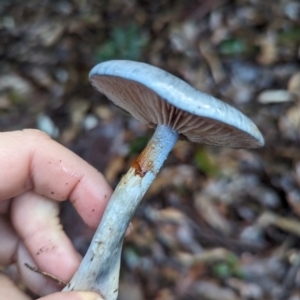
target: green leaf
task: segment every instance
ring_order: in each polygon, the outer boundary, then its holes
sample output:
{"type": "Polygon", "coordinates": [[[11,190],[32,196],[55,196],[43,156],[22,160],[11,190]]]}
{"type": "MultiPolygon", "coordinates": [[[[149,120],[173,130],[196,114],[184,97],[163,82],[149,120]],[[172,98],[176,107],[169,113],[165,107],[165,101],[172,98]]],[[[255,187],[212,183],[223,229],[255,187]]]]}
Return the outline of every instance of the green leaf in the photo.
{"type": "Polygon", "coordinates": [[[215,276],[219,277],[217,278],[223,278],[221,279],[227,278],[231,276],[231,271],[229,265],[226,263],[219,263],[214,266],[213,266],[212,270],[215,276]]]}
{"type": "Polygon", "coordinates": [[[206,148],[202,147],[199,147],[196,151],[194,158],[196,165],[199,169],[209,176],[217,176],[219,172],[219,170],[212,156],[208,153],[206,148]]]}
{"type": "Polygon", "coordinates": [[[221,42],[219,49],[220,49],[220,53],[226,55],[233,55],[240,54],[246,52],[246,44],[243,40],[239,39],[229,39],[221,42]]]}
{"type": "Polygon", "coordinates": [[[143,49],[147,44],[149,39],[148,35],[144,32],[142,32],[136,24],[133,23],[126,27],[117,27],[113,28],[110,39],[99,48],[96,54],[97,61],[103,61],[113,59],[120,59],[139,60],[142,53],[143,49]]]}
{"type": "Polygon", "coordinates": [[[297,28],[293,28],[287,29],[287,30],[283,32],[278,34],[278,40],[279,44],[283,44],[296,43],[300,42],[300,27],[295,27],[297,28]]]}
{"type": "Polygon", "coordinates": [[[146,146],[150,138],[147,136],[141,136],[143,137],[138,137],[134,140],[131,143],[129,147],[129,155],[135,154],[139,154],[146,146]]]}

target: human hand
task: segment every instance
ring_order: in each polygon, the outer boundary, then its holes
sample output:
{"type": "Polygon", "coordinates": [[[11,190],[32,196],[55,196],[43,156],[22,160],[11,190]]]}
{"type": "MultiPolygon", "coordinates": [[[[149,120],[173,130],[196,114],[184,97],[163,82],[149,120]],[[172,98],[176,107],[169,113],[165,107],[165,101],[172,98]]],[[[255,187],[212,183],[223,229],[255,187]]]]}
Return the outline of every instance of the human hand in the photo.
{"type": "MultiPolygon", "coordinates": [[[[45,134],[37,130],[26,130],[22,131],[0,133],[0,265],[8,265],[16,262],[24,284],[37,294],[44,296],[52,294],[39,299],[48,300],[74,300],[88,300],[97,299],[95,293],[69,292],[53,293],[58,291],[57,285],[49,279],[28,269],[24,264],[27,263],[40,269],[66,282],[70,280],[79,265],[81,259],[63,230],[59,218],[59,202],[69,199],[85,222],[90,228],[96,228],[100,220],[111,194],[111,189],[102,175],[95,169],[75,154],[54,141],[45,134]]],[[[10,280],[1,274],[0,279],[0,299],[26,300],[30,298],[15,288],[10,280]]]]}

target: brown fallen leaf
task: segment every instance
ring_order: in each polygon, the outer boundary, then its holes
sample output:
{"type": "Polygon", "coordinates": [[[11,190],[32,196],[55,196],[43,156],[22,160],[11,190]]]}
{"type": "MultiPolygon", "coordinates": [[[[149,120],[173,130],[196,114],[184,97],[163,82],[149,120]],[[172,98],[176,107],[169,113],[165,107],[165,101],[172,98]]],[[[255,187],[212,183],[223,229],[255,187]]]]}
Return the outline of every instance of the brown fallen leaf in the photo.
{"type": "Polygon", "coordinates": [[[299,140],[300,136],[300,105],[296,104],[290,108],[280,117],[279,122],[279,127],[281,132],[283,136],[292,140],[299,140]]]}
{"type": "Polygon", "coordinates": [[[300,218],[300,193],[298,189],[294,189],[294,190],[288,192],[286,197],[288,202],[294,213],[298,215],[300,218]]]}
{"type": "Polygon", "coordinates": [[[222,261],[226,261],[231,254],[233,253],[224,248],[213,248],[215,249],[206,250],[194,255],[186,253],[180,252],[177,253],[177,259],[179,262],[185,266],[189,267],[201,264],[209,264],[222,261]]]}
{"type": "Polygon", "coordinates": [[[257,59],[258,59],[259,63],[263,64],[264,65],[270,65],[274,63],[278,60],[279,56],[278,50],[276,44],[276,34],[273,32],[269,32],[264,36],[259,37],[258,41],[257,43],[260,48],[260,53],[257,59]]]}
{"type": "Polygon", "coordinates": [[[197,180],[196,171],[194,167],[190,165],[186,165],[182,164],[177,166],[167,167],[163,168],[155,180],[150,187],[147,193],[148,197],[158,193],[164,188],[171,186],[180,186],[184,185],[191,189],[197,185],[197,180]]]}
{"type": "Polygon", "coordinates": [[[282,230],[300,237],[300,221],[297,220],[293,218],[290,218],[282,217],[274,213],[268,212],[266,212],[261,215],[257,221],[257,224],[262,227],[267,227],[271,225],[275,226],[282,230]]]}
{"type": "Polygon", "coordinates": [[[226,76],[225,72],[220,59],[214,50],[214,49],[210,43],[204,41],[199,43],[199,48],[201,53],[208,64],[212,74],[214,80],[216,84],[219,84],[225,80],[226,76]]]}
{"type": "Polygon", "coordinates": [[[230,235],[231,231],[231,227],[229,222],[218,210],[209,196],[204,194],[200,192],[201,193],[196,193],[194,197],[194,205],[197,211],[208,224],[213,228],[221,232],[226,235],[230,235]]]}
{"type": "Polygon", "coordinates": [[[167,288],[163,288],[165,289],[161,289],[158,294],[156,298],[155,296],[155,300],[176,300],[176,299],[171,290],[167,288]]]}
{"type": "Polygon", "coordinates": [[[228,286],[229,286],[233,289],[239,292],[239,294],[242,298],[243,299],[247,299],[258,300],[263,299],[263,292],[261,288],[257,284],[249,283],[243,281],[237,278],[229,278],[226,282],[228,286]]]}
{"type": "Polygon", "coordinates": [[[210,281],[206,281],[202,280],[202,281],[195,283],[191,289],[191,294],[194,293],[198,296],[197,299],[201,299],[218,300],[222,299],[223,300],[240,300],[242,299],[238,296],[236,294],[232,289],[226,287],[222,287],[217,284],[217,283],[210,281]]]}
{"type": "Polygon", "coordinates": [[[202,248],[196,240],[193,232],[190,226],[189,218],[185,214],[174,208],[170,208],[159,210],[153,209],[148,207],[146,213],[149,219],[157,224],[157,235],[162,243],[173,249],[182,248],[186,249],[194,253],[202,252],[202,248]]]}
{"type": "Polygon", "coordinates": [[[288,82],[288,91],[293,94],[297,101],[298,100],[299,102],[300,98],[300,72],[295,72],[290,78],[288,82]]]}
{"type": "Polygon", "coordinates": [[[114,183],[117,177],[122,170],[124,166],[124,160],[125,162],[124,156],[120,156],[119,155],[112,157],[109,161],[105,171],[104,170],[104,175],[109,184],[110,184],[114,183]]]}
{"type": "Polygon", "coordinates": [[[276,103],[278,103],[289,102],[293,100],[292,94],[289,91],[285,90],[266,90],[264,91],[258,95],[258,101],[263,104],[276,103]]]}

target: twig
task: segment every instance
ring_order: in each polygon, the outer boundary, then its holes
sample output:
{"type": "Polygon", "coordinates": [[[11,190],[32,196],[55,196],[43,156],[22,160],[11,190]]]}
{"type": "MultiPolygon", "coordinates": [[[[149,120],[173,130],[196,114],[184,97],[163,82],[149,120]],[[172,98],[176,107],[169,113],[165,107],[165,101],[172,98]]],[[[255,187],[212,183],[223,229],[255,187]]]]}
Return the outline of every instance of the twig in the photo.
{"type": "Polygon", "coordinates": [[[39,268],[32,266],[27,263],[24,263],[25,266],[31,270],[44,276],[51,279],[56,282],[56,283],[60,285],[65,285],[63,286],[67,285],[67,283],[53,275],[39,269],[39,268]]]}

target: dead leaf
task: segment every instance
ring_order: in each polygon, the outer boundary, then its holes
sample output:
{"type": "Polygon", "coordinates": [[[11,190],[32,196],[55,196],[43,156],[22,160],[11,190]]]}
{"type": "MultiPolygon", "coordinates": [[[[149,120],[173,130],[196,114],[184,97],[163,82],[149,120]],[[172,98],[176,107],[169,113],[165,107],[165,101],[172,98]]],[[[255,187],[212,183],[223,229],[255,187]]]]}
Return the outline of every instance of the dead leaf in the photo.
{"type": "Polygon", "coordinates": [[[295,72],[290,78],[288,82],[288,91],[292,93],[299,98],[297,99],[300,100],[300,72],[295,72]]]}
{"type": "Polygon", "coordinates": [[[221,232],[226,235],[230,235],[231,231],[231,227],[229,222],[223,217],[217,209],[212,200],[206,195],[201,193],[197,193],[195,196],[194,205],[197,210],[197,211],[208,224],[213,228],[221,232]]]}
{"type": "Polygon", "coordinates": [[[105,172],[104,170],[104,175],[109,184],[111,184],[115,182],[117,178],[117,177],[124,167],[124,163],[125,161],[124,156],[118,156],[120,155],[110,158],[110,159],[107,166],[105,172]]]}
{"type": "Polygon", "coordinates": [[[292,95],[289,91],[285,90],[266,90],[259,94],[258,99],[259,102],[263,104],[275,103],[279,103],[288,102],[292,101],[292,95]]]}
{"type": "Polygon", "coordinates": [[[257,224],[262,227],[267,227],[271,225],[275,226],[282,230],[300,237],[300,221],[297,220],[293,218],[288,218],[282,217],[270,212],[266,212],[261,215],[257,221],[257,224]]]}
{"type": "Polygon", "coordinates": [[[287,138],[293,140],[299,140],[300,136],[300,106],[298,105],[294,105],[286,111],[286,113],[281,116],[279,120],[279,127],[282,134],[287,138]]]}
{"type": "Polygon", "coordinates": [[[181,186],[183,185],[189,188],[193,188],[197,184],[196,180],[197,176],[196,175],[196,171],[194,167],[190,165],[182,165],[184,164],[170,167],[166,167],[162,169],[150,187],[147,193],[148,196],[154,195],[163,189],[169,186],[181,186]]]}
{"type": "Polygon", "coordinates": [[[177,258],[180,262],[182,264],[188,267],[194,266],[200,264],[210,264],[222,261],[226,261],[230,255],[234,255],[231,252],[224,248],[213,248],[215,249],[205,250],[200,253],[194,255],[186,253],[180,252],[177,254],[177,258]]]}

